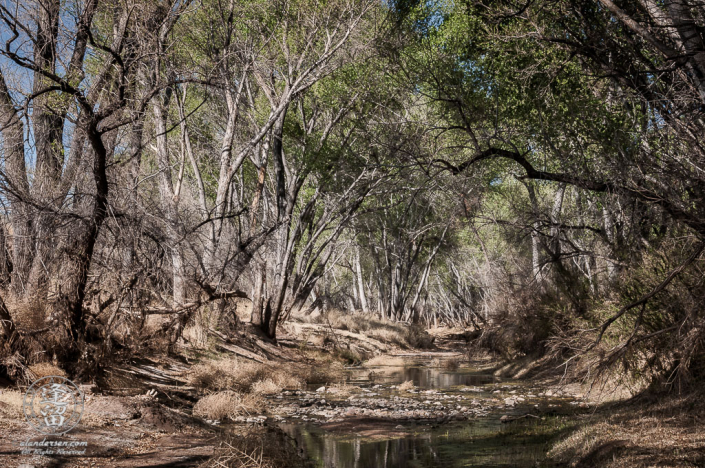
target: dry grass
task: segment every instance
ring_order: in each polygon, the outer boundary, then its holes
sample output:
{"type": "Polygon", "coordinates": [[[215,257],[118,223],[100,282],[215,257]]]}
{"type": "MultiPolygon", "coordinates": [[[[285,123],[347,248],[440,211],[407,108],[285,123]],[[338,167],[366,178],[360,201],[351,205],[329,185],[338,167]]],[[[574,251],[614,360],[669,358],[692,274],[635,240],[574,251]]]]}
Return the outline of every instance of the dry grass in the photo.
{"type": "Polygon", "coordinates": [[[232,391],[223,391],[208,395],[200,399],[193,408],[194,415],[214,420],[233,419],[238,416],[260,413],[264,408],[264,401],[260,396],[253,394],[244,394],[232,391]]]}
{"type": "Polygon", "coordinates": [[[254,382],[251,387],[251,392],[256,394],[265,395],[273,395],[278,393],[282,391],[282,387],[273,380],[271,379],[266,379],[254,382]]]}
{"type": "Polygon", "coordinates": [[[285,369],[283,364],[276,365],[272,364],[266,364],[235,358],[219,360],[211,360],[195,365],[191,370],[188,383],[202,390],[235,390],[243,392],[250,392],[256,389],[262,390],[266,387],[272,389],[274,385],[280,389],[287,388],[300,388],[303,384],[301,378],[291,373],[289,369],[285,369]],[[258,383],[266,381],[271,383],[258,383]]]}
{"type": "Polygon", "coordinates": [[[365,362],[365,366],[404,366],[405,362],[402,357],[384,355],[380,355],[372,358],[365,362]]]}
{"type": "Polygon", "coordinates": [[[18,302],[8,298],[6,301],[6,305],[11,313],[17,327],[21,330],[35,330],[40,329],[46,326],[46,322],[47,312],[45,304],[38,300],[31,300],[27,302],[18,302]]]}
{"type": "Polygon", "coordinates": [[[409,380],[402,383],[398,386],[398,389],[403,392],[409,392],[410,390],[414,390],[417,388],[414,384],[413,380],[409,380]]]}
{"type": "Polygon", "coordinates": [[[11,419],[22,418],[22,407],[24,395],[22,392],[14,390],[4,389],[0,391],[0,414],[11,419]]]}
{"type": "Polygon", "coordinates": [[[60,368],[49,363],[38,363],[29,366],[29,370],[36,376],[36,379],[47,376],[59,376],[66,377],[67,374],[60,368]]]}
{"type": "Polygon", "coordinates": [[[548,455],[565,466],[578,467],[597,466],[604,468],[634,468],[664,466],[705,466],[705,427],[701,422],[705,416],[705,406],[701,403],[702,397],[693,395],[683,398],[665,397],[655,404],[635,403],[597,415],[584,426],[556,444],[548,455]]]}
{"type": "Polygon", "coordinates": [[[382,319],[375,314],[344,311],[336,309],[332,309],[324,315],[315,317],[314,322],[331,326],[332,328],[361,334],[386,344],[390,344],[406,348],[410,347],[409,340],[409,327],[405,324],[382,319]]]}
{"type": "Polygon", "coordinates": [[[434,347],[434,342],[435,338],[430,335],[425,329],[425,328],[419,325],[413,325],[406,330],[405,340],[411,348],[430,349],[434,347]]]}
{"type": "Polygon", "coordinates": [[[217,325],[219,314],[215,311],[208,307],[199,307],[185,328],[184,328],[182,336],[194,349],[209,349],[209,337],[208,330],[217,325]]]}
{"type": "Polygon", "coordinates": [[[372,328],[365,332],[366,336],[387,344],[393,344],[402,347],[408,347],[408,343],[405,338],[405,334],[403,330],[384,328],[372,328]]]}

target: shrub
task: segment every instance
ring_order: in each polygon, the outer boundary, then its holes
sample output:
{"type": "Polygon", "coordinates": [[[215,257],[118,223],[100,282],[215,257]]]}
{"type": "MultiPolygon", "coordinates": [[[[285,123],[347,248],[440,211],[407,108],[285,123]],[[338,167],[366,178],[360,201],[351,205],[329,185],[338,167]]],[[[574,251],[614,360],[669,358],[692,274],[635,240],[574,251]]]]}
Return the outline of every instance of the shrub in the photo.
{"type": "Polygon", "coordinates": [[[232,391],[223,391],[208,395],[200,399],[193,408],[194,415],[214,420],[233,419],[237,416],[255,414],[261,412],[264,408],[264,402],[260,396],[252,394],[244,394],[232,391]]]}
{"type": "Polygon", "coordinates": [[[251,388],[251,392],[256,394],[265,395],[271,395],[276,394],[282,391],[282,387],[273,380],[271,379],[267,379],[265,380],[259,380],[252,384],[251,388]]]}
{"type": "Polygon", "coordinates": [[[414,348],[429,349],[434,347],[434,338],[430,336],[424,328],[419,325],[415,324],[406,330],[406,340],[409,345],[414,348]]]}
{"type": "Polygon", "coordinates": [[[214,361],[208,361],[195,365],[191,370],[189,378],[189,384],[200,389],[216,391],[225,390],[235,390],[243,392],[255,391],[255,388],[262,389],[273,384],[280,388],[299,388],[303,385],[301,379],[291,373],[289,369],[279,366],[233,358],[214,361]],[[257,384],[268,380],[272,384],[257,384]]]}
{"type": "Polygon", "coordinates": [[[409,380],[400,384],[398,387],[399,390],[405,392],[416,389],[416,387],[413,382],[413,380],[409,380]]]}
{"type": "Polygon", "coordinates": [[[449,370],[457,370],[461,361],[457,358],[453,358],[443,359],[435,358],[430,362],[430,367],[441,368],[449,370]]]}
{"type": "Polygon", "coordinates": [[[359,353],[353,350],[346,348],[336,350],[336,355],[348,364],[351,365],[357,365],[362,362],[362,358],[359,353]]]}

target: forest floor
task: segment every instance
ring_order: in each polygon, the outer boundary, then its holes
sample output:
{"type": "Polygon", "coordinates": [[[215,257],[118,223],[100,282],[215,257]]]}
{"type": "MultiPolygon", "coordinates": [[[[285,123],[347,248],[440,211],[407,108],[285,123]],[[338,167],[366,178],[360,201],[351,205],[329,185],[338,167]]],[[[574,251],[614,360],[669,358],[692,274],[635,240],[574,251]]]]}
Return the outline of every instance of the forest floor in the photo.
{"type": "MultiPolygon", "coordinates": [[[[344,432],[351,429],[370,438],[394,436],[403,421],[438,425],[506,412],[507,423],[517,417],[517,403],[541,397],[569,398],[575,402],[577,427],[553,445],[548,456],[560,466],[621,468],[658,466],[681,467],[705,466],[705,406],[698,396],[641,397],[629,400],[627,392],[593,393],[577,384],[565,385],[556,378],[526,379],[533,364],[528,360],[503,366],[490,356],[474,356],[472,366],[486,373],[524,379],[526,388],[497,386],[492,399],[475,402],[472,393],[480,389],[466,386],[468,403],[456,406],[466,395],[444,395],[438,392],[420,392],[410,384],[392,386],[397,397],[389,398],[341,381],[343,365],[361,357],[373,357],[360,370],[398,364],[411,357],[438,361],[449,368],[468,359],[462,342],[451,340],[454,330],[432,330],[436,337],[434,349],[403,349],[395,339],[387,341],[325,324],[291,324],[283,332],[278,346],[242,335],[240,341],[215,337],[208,352],[184,349],[178,356],[134,360],[110,371],[100,386],[81,385],[87,399],[81,423],[65,436],[45,436],[29,428],[22,413],[22,392],[12,389],[0,389],[0,464],[4,467],[174,467],[204,466],[214,455],[223,456],[224,433],[239,432],[241,441],[271,433],[277,422],[293,417],[303,421],[323,416],[326,430],[344,432]],[[240,373],[233,378],[243,378],[242,368],[247,368],[252,389],[244,391],[237,410],[229,416],[238,424],[225,426],[217,419],[219,407],[204,406],[197,417],[193,407],[203,395],[231,393],[219,392],[211,370],[221,379],[228,368],[198,368],[199,363],[238,358],[240,373]],[[42,456],[23,454],[21,443],[27,441],[58,440],[87,442],[85,454],[42,456]],[[253,390],[260,382],[271,381],[277,374],[306,383],[292,389],[280,385],[258,394],[253,390]],[[330,351],[342,340],[349,344],[344,351],[330,351]]],[[[286,442],[278,445],[281,458],[289,463],[299,455],[287,453],[286,442]]],[[[254,454],[248,447],[240,445],[236,449],[254,454]]]]}

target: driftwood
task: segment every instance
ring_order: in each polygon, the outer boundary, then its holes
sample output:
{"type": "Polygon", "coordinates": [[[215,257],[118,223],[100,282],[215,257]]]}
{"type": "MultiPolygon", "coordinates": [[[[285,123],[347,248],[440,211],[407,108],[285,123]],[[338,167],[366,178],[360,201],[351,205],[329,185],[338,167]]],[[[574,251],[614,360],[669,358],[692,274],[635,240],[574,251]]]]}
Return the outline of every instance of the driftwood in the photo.
{"type": "Polygon", "coordinates": [[[528,418],[540,419],[540,417],[532,414],[525,414],[520,416],[514,417],[503,416],[500,420],[503,423],[510,423],[519,420],[523,419],[528,418]]]}
{"type": "Polygon", "coordinates": [[[243,357],[254,360],[261,363],[267,360],[265,356],[262,356],[254,352],[241,347],[233,343],[227,336],[216,330],[208,329],[208,334],[219,339],[221,341],[215,345],[224,350],[243,357]]]}
{"type": "Polygon", "coordinates": [[[389,347],[387,345],[375,339],[356,333],[340,330],[333,330],[329,328],[313,324],[301,324],[297,323],[292,325],[303,329],[307,329],[318,332],[322,334],[329,333],[333,333],[338,336],[342,336],[347,338],[351,338],[370,345],[375,349],[385,350],[389,347]]]}

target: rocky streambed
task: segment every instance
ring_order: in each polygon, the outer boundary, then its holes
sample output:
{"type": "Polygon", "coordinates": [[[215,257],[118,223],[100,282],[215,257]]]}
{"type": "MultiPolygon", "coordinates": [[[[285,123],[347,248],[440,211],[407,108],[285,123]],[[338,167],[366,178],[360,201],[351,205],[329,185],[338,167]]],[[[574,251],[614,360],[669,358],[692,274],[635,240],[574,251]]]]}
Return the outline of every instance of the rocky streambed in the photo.
{"type": "Polygon", "coordinates": [[[368,467],[394,467],[513,466],[517,467],[551,466],[545,457],[551,442],[574,424],[576,415],[588,411],[590,406],[577,395],[568,394],[560,390],[545,390],[520,381],[504,381],[471,366],[464,366],[452,370],[443,368],[443,361],[408,358],[403,365],[348,369],[347,383],[284,392],[268,397],[269,409],[267,416],[241,417],[237,423],[275,423],[293,438],[316,466],[341,468],[368,467]]]}

